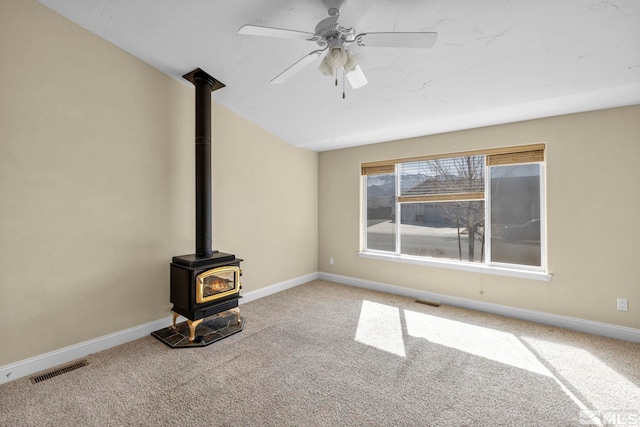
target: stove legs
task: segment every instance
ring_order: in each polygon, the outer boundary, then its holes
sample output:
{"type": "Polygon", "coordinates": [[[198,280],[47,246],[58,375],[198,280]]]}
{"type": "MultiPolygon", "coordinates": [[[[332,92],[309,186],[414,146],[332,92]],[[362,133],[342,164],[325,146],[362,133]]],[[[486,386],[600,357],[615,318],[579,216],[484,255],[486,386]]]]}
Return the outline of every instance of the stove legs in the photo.
{"type": "MultiPolygon", "coordinates": [[[[190,334],[189,335],[189,341],[194,343],[196,328],[206,319],[204,318],[199,319],[193,321],[187,318],[187,322],[190,334]]],[[[239,308],[236,307],[220,313],[219,313],[214,316],[228,315],[226,314],[233,313],[236,319],[236,324],[240,325],[242,321],[239,308]]],[[[172,327],[175,331],[176,327],[176,320],[181,315],[173,311],[173,325],[172,327]]]]}
{"type": "Polygon", "coordinates": [[[241,322],[240,312],[239,308],[234,308],[227,311],[235,314],[236,318],[236,324],[240,324],[241,322]]]}
{"type": "Polygon", "coordinates": [[[173,312],[173,325],[172,327],[175,331],[176,327],[176,321],[179,316],[181,315],[177,314],[179,313],[173,312]]]}
{"type": "MultiPolygon", "coordinates": [[[[202,319],[204,318],[193,321],[187,318],[187,323],[189,328],[190,334],[189,341],[192,342],[195,340],[195,333],[197,326],[205,319],[202,319]]],[[[173,324],[172,328],[176,330],[176,320],[181,315],[173,311],[173,324]]]]}
{"type": "Polygon", "coordinates": [[[187,319],[187,323],[190,331],[190,334],[189,341],[192,342],[195,340],[195,333],[197,326],[205,319],[203,318],[193,321],[187,319]]]}

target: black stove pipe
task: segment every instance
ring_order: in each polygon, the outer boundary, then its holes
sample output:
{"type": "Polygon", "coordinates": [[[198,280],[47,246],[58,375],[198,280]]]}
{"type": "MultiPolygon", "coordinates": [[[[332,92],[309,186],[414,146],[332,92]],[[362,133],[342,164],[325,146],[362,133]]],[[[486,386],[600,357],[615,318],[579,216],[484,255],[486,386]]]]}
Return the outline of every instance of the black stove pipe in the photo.
{"type": "Polygon", "coordinates": [[[196,225],[195,240],[196,257],[209,257],[217,251],[212,250],[212,220],[211,197],[211,92],[225,86],[199,68],[183,76],[183,77],[195,85],[195,208],[196,212],[195,219],[196,225]]]}

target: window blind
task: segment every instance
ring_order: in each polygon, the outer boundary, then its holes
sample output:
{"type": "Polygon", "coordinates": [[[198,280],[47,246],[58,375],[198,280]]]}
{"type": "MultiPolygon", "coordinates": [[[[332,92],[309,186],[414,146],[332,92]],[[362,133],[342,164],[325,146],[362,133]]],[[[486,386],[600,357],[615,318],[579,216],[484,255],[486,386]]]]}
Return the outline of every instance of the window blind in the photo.
{"type": "Polygon", "coordinates": [[[486,156],[486,162],[487,166],[493,166],[528,163],[539,162],[544,161],[544,150],[532,150],[530,151],[516,152],[490,155],[486,156]]]}
{"type": "Polygon", "coordinates": [[[361,175],[365,176],[368,175],[375,175],[384,174],[395,173],[395,164],[387,164],[389,165],[371,166],[362,166],[361,171],[361,175]]]}
{"type": "Polygon", "coordinates": [[[363,163],[361,166],[361,175],[393,173],[396,164],[432,160],[451,158],[455,157],[476,156],[482,155],[487,157],[487,162],[502,162],[488,164],[486,165],[511,164],[544,161],[545,143],[538,143],[526,145],[496,148],[481,150],[477,150],[452,153],[446,153],[407,158],[403,158],[363,163]]]}
{"type": "Polygon", "coordinates": [[[482,200],[484,196],[484,177],[485,161],[484,156],[470,156],[428,160],[404,163],[399,164],[400,188],[399,202],[420,202],[462,200],[482,200]]]}

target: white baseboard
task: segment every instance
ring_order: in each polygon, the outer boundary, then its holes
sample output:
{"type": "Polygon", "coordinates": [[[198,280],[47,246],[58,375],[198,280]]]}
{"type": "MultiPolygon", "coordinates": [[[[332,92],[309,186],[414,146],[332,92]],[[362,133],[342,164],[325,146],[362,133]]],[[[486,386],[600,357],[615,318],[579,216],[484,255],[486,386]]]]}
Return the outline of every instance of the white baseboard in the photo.
{"type": "MultiPolygon", "coordinates": [[[[149,335],[155,331],[172,325],[172,315],[168,317],[80,343],[4,366],[0,366],[0,385],[22,377],[34,374],[78,359],[149,335]]],[[[249,302],[317,279],[319,274],[316,272],[279,283],[260,289],[242,294],[241,304],[249,302]]]]}
{"type": "Polygon", "coordinates": [[[412,298],[436,301],[449,305],[495,314],[518,319],[584,332],[602,336],[640,343],[640,329],[609,324],[549,313],[501,305],[430,292],[406,288],[362,279],[322,272],[318,272],[318,279],[324,280],[412,298]]]}
{"type": "Polygon", "coordinates": [[[318,272],[315,272],[272,285],[256,290],[242,293],[242,297],[240,300],[240,304],[246,303],[271,295],[303,284],[318,279],[318,272]]]}
{"type": "Polygon", "coordinates": [[[172,325],[172,316],[169,317],[127,329],[67,347],[7,365],[0,367],[0,384],[6,383],[22,377],[26,376],[64,364],[89,355],[95,353],[147,336],[152,332],[172,325]]]}

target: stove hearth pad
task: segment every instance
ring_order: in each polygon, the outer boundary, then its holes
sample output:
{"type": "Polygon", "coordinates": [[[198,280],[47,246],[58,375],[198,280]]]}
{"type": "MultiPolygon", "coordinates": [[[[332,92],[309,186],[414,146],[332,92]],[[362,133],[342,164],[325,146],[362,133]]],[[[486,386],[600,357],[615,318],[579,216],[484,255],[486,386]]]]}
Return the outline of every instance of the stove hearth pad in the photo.
{"type": "Polygon", "coordinates": [[[238,310],[229,310],[218,314],[192,323],[190,320],[175,324],[176,316],[174,313],[174,325],[154,332],[150,334],[172,348],[181,348],[204,347],[243,330],[245,319],[239,316],[238,310]],[[197,336],[195,333],[197,326],[197,336]]]}

